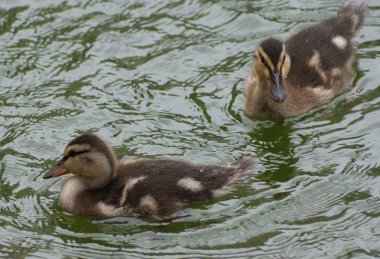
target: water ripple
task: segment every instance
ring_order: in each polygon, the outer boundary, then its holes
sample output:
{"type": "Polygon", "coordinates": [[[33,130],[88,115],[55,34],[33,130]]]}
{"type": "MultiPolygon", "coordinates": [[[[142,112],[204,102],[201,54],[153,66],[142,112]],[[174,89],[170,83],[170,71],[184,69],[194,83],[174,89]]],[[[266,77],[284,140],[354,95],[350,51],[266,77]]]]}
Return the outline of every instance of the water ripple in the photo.
{"type": "Polygon", "coordinates": [[[43,258],[59,257],[198,258],[257,258],[379,257],[380,217],[379,120],[380,80],[378,76],[380,42],[378,38],[380,25],[379,7],[377,1],[369,1],[370,8],[358,49],[353,90],[338,97],[330,103],[303,116],[282,121],[250,120],[242,112],[244,79],[248,73],[254,48],[264,38],[275,35],[284,38],[303,26],[334,14],[341,4],[329,0],[307,1],[242,1],[60,1],[42,1],[1,1],[0,6],[0,193],[0,257],[9,258],[36,257],[43,258]],[[106,219],[73,215],[62,210],[56,203],[62,180],[42,181],[42,174],[54,164],[69,139],[80,133],[91,131],[107,138],[120,158],[153,157],[172,157],[195,162],[226,165],[240,158],[252,155],[258,157],[258,162],[245,181],[232,193],[213,201],[194,204],[179,212],[159,218],[118,217],[106,219]]]}

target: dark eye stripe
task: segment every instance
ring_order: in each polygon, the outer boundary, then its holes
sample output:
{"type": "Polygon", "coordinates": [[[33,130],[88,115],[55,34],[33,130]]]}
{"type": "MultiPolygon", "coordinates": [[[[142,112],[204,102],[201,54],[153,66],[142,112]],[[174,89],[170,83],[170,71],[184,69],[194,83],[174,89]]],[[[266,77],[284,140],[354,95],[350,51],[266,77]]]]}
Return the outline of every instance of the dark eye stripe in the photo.
{"type": "Polygon", "coordinates": [[[69,150],[71,151],[68,153],[69,154],[63,157],[63,161],[66,161],[68,158],[77,156],[78,155],[89,152],[91,150],[85,150],[77,152],[73,150],[69,150]]]}
{"type": "Polygon", "coordinates": [[[67,156],[69,157],[73,157],[77,155],[77,152],[76,152],[72,150],[71,149],[67,156]]]}
{"type": "Polygon", "coordinates": [[[262,63],[266,65],[266,63],[264,58],[259,52],[259,56],[260,58],[262,63]]]}
{"type": "Polygon", "coordinates": [[[267,67],[270,72],[271,70],[270,68],[265,61],[264,57],[259,53],[258,53],[262,63],[267,67]]]}

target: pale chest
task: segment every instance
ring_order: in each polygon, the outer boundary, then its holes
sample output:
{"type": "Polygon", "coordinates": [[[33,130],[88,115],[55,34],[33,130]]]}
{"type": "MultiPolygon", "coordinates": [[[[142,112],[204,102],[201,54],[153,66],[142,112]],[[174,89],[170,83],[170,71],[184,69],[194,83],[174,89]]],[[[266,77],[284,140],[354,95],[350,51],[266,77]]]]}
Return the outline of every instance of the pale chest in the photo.
{"type": "Polygon", "coordinates": [[[81,192],[85,189],[85,185],[79,179],[75,177],[71,177],[66,180],[63,185],[60,193],[59,202],[60,206],[69,211],[75,211],[75,208],[77,204],[78,200],[77,198],[81,192]]]}

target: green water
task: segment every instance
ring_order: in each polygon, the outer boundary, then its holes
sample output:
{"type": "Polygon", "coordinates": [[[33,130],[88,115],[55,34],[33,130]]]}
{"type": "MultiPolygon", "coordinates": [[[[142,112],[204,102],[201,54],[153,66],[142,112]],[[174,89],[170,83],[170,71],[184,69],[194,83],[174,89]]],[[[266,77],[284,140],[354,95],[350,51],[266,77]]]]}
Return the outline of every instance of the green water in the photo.
{"type": "Polygon", "coordinates": [[[303,26],[334,14],[342,2],[325,0],[227,1],[16,1],[2,0],[0,4],[0,257],[7,258],[110,258],[198,258],[213,256],[217,258],[271,258],[276,257],[299,258],[361,258],[380,257],[380,87],[380,3],[376,0],[368,0],[370,8],[359,42],[355,67],[354,90],[338,97],[333,102],[304,116],[283,121],[253,120],[246,118],[242,112],[244,80],[249,71],[252,54],[256,44],[266,37],[274,35],[284,38],[303,26]],[[62,179],[42,180],[43,173],[56,162],[68,141],[78,134],[89,131],[98,133],[114,146],[119,158],[156,157],[172,157],[200,163],[226,165],[245,156],[254,155],[260,159],[246,181],[235,191],[217,200],[193,205],[181,212],[181,216],[169,216],[163,219],[123,217],[105,219],[72,215],[56,205],[62,179]]]}

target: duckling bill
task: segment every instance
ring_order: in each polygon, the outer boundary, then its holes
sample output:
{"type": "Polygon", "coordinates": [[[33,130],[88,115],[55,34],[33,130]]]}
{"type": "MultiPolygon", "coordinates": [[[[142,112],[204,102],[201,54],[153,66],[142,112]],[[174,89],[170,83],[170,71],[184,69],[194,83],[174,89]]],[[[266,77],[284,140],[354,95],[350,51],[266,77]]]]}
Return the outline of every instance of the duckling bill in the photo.
{"type": "Polygon", "coordinates": [[[71,174],[63,183],[60,194],[59,201],[60,206],[72,213],[89,215],[106,216],[118,216],[134,214],[141,215],[154,215],[171,212],[181,209],[189,202],[206,200],[218,197],[230,191],[231,187],[242,178],[247,169],[253,165],[253,159],[242,160],[229,167],[225,167],[205,165],[197,165],[182,161],[168,160],[141,159],[126,161],[117,161],[112,149],[98,136],[91,134],[85,134],[74,139],[65,148],[62,159],[49,171],[42,177],[46,179],[71,174]]]}
{"type": "Polygon", "coordinates": [[[269,38],[261,42],[255,52],[252,64],[251,73],[247,79],[245,91],[245,113],[249,116],[266,117],[271,116],[287,118],[299,115],[308,111],[312,108],[327,102],[337,95],[351,87],[352,73],[352,63],[356,48],[354,40],[362,26],[367,8],[364,4],[357,6],[353,4],[348,4],[339,10],[336,15],[313,26],[303,29],[283,42],[275,38],[269,38]]]}

